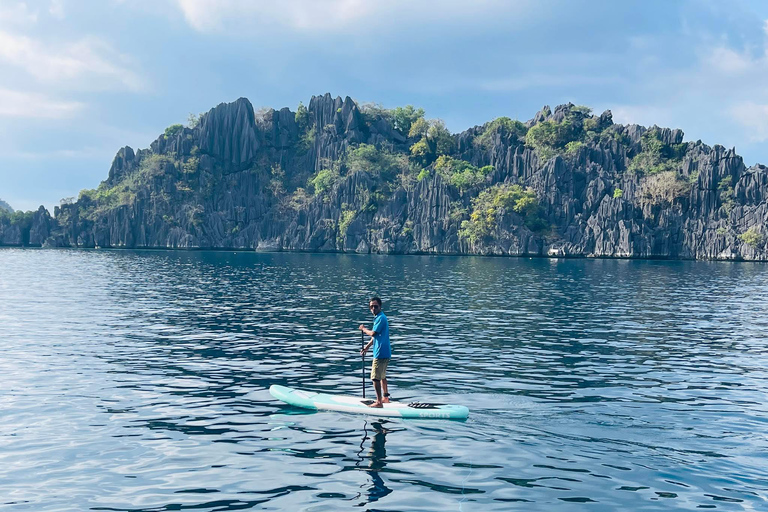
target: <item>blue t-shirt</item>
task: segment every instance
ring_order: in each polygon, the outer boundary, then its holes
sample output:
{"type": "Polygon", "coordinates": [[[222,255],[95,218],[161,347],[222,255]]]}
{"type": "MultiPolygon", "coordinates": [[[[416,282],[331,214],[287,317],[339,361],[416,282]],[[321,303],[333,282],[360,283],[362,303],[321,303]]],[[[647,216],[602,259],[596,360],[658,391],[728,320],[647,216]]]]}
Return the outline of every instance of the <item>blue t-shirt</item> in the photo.
{"type": "Polygon", "coordinates": [[[380,359],[387,358],[391,358],[391,350],[389,334],[388,320],[382,311],[375,318],[372,331],[375,331],[373,349],[373,358],[380,359]]]}

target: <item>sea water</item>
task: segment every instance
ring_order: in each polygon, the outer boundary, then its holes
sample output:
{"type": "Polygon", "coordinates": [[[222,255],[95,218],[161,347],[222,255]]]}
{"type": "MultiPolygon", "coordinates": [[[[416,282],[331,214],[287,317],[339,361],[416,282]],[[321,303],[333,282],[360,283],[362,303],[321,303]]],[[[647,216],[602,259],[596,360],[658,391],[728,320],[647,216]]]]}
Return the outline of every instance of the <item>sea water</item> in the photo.
{"type": "Polygon", "coordinates": [[[210,252],[1,249],[0,266],[0,509],[33,511],[428,510],[768,510],[768,265],[755,263],[210,252]],[[372,324],[367,299],[378,294],[390,321],[393,355],[387,376],[393,399],[461,404],[471,408],[468,421],[406,421],[296,409],[272,399],[267,390],[271,383],[331,393],[361,394],[364,381],[358,324],[372,324]]]}

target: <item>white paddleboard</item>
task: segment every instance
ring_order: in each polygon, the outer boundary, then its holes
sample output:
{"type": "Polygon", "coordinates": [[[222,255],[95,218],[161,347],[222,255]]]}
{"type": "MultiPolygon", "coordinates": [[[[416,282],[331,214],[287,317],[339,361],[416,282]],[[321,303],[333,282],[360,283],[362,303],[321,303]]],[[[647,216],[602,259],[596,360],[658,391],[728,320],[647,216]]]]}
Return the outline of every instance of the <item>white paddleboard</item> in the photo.
{"type": "Polygon", "coordinates": [[[392,402],[383,404],[382,408],[374,408],[367,406],[374,401],[358,397],[318,393],[290,388],[278,385],[272,385],[269,389],[271,395],[275,398],[291,405],[298,407],[317,410],[328,410],[385,417],[394,417],[416,419],[441,419],[462,420],[468,417],[469,411],[467,407],[456,405],[432,404],[415,402],[415,403],[392,402]]]}

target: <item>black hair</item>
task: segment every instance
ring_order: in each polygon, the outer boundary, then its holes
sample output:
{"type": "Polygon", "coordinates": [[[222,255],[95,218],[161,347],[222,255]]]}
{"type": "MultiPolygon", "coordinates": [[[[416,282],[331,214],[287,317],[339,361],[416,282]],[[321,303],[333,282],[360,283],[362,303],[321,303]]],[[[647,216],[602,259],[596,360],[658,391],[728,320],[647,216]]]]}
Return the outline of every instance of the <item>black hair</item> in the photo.
{"type": "Polygon", "coordinates": [[[369,300],[369,304],[371,302],[377,302],[380,308],[382,307],[382,301],[378,296],[374,296],[369,300]]]}

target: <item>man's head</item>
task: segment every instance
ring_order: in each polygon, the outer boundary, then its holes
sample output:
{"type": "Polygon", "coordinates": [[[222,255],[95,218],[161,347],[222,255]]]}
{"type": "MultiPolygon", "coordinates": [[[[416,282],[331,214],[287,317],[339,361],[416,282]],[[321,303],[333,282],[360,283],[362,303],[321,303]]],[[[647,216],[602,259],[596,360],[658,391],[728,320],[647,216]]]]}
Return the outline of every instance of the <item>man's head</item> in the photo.
{"type": "Polygon", "coordinates": [[[382,302],[380,298],[378,297],[374,297],[369,300],[369,308],[372,314],[376,315],[381,312],[382,306],[382,302]]]}

